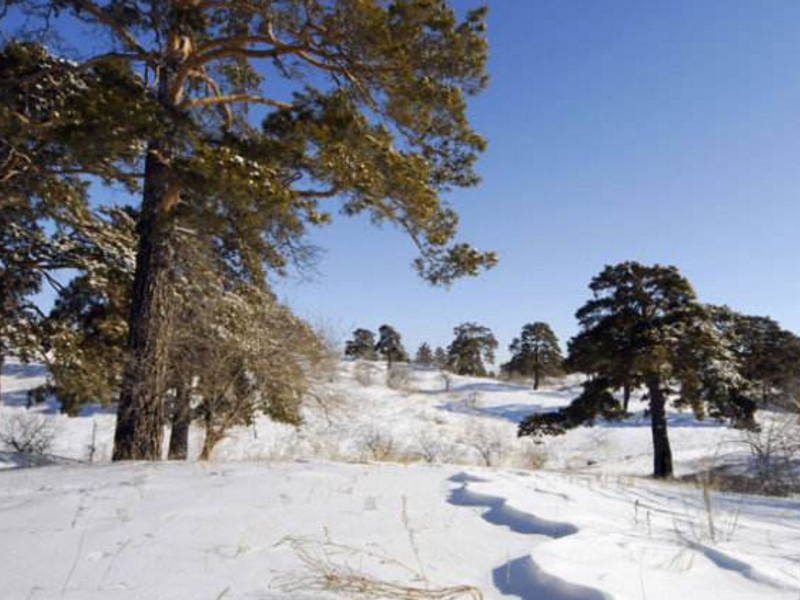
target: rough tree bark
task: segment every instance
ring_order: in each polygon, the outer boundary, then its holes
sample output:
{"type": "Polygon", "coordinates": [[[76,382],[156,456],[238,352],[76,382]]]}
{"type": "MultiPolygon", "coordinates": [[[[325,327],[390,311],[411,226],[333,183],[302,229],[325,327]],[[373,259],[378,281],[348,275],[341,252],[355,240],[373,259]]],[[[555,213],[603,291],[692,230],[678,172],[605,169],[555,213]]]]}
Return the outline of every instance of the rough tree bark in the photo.
{"type": "Polygon", "coordinates": [[[175,402],[171,416],[171,429],[168,456],[169,460],[186,460],[188,456],[188,439],[191,422],[191,390],[189,386],[182,383],[177,387],[175,402]]]}
{"type": "MultiPolygon", "coordinates": [[[[130,312],[126,362],[120,397],[114,443],[113,460],[158,460],[162,458],[163,434],[166,418],[164,397],[167,389],[168,354],[174,306],[171,278],[174,259],[174,249],[171,239],[173,232],[170,214],[179,196],[179,189],[171,172],[170,161],[174,153],[174,135],[168,134],[149,145],[146,158],[144,187],[140,219],[138,225],[138,246],[130,312]]],[[[166,105],[173,103],[172,76],[178,65],[164,65],[159,83],[158,99],[166,105]]]]}
{"type": "Polygon", "coordinates": [[[660,479],[673,477],[673,470],[672,455],[668,435],[666,415],[666,399],[664,395],[659,377],[652,377],[646,380],[650,398],[651,428],[654,452],[654,469],[653,476],[660,479]]]}

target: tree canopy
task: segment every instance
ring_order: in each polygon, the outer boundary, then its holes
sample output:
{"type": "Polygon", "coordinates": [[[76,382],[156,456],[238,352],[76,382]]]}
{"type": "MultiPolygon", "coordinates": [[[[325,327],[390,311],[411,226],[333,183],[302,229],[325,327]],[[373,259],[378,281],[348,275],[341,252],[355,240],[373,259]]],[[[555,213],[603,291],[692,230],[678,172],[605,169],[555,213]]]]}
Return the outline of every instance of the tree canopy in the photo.
{"type": "Polygon", "coordinates": [[[352,334],[352,339],[346,342],[345,351],[345,356],[369,360],[376,360],[375,337],[372,331],[358,327],[352,334]]]}
{"type": "Polygon", "coordinates": [[[659,478],[672,476],[672,457],[667,429],[666,406],[672,392],[678,405],[690,406],[701,419],[708,407],[713,416],[731,419],[736,425],[751,426],[754,405],[748,395],[748,384],[738,371],[738,364],[719,333],[707,308],[698,302],[693,288],[675,267],[626,262],[606,267],[589,285],[594,295],[577,313],[582,329],[570,347],[572,365],[583,366],[595,379],[578,400],[581,409],[565,409],[554,415],[532,415],[520,424],[519,435],[553,434],[589,421],[599,414],[613,414],[617,411],[609,391],[619,388],[626,381],[619,375],[624,372],[630,380],[643,382],[647,389],[654,451],[654,475],[659,478]],[[627,352],[598,353],[600,348],[626,348],[627,352]]]}
{"type": "Polygon", "coordinates": [[[19,38],[34,34],[53,42],[59,20],[81,23],[93,36],[92,52],[51,54],[43,45],[10,43],[3,47],[0,169],[3,197],[26,206],[35,220],[60,218],[85,207],[88,176],[139,193],[136,260],[114,458],[160,458],[165,398],[169,392],[168,340],[176,310],[172,282],[180,236],[189,233],[213,244],[229,269],[252,285],[262,285],[265,273],[309,260],[310,250],[303,240],[308,227],[329,223],[336,212],[349,216],[365,214],[376,223],[392,223],[407,233],[420,251],[414,267],[431,283],[445,284],[494,264],[496,256],[455,240],[458,216],[442,197],[451,187],[476,185],[475,160],[486,144],[466,118],[466,99],[486,86],[485,9],[470,10],[461,20],[445,1],[395,0],[292,0],[216,2],[144,0],[11,0],[4,8],[25,14],[19,38]]]}
{"type": "Polygon", "coordinates": [[[499,344],[489,328],[472,322],[468,322],[457,326],[454,330],[455,338],[448,348],[448,367],[455,373],[461,375],[469,375],[483,377],[487,375],[486,364],[494,364],[494,352],[499,344]]]}
{"type": "Polygon", "coordinates": [[[375,346],[375,351],[386,360],[389,365],[398,362],[408,362],[408,355],[402,343],[401,335],[391,325],[385,324],[379,328],[379,338],[375,346]]]}
{"type": "Polygon", "coordinates": [[[534,390],[538,389],[543,377],[555,375],[562,372],[563,359],[557,337],[549,325],[543,322],[535,322],[524,325],[520,337],[514,338],[508,349],[512,354],[511,359],[502,366],[502,370],[509,374],[534,377],[534,390]]]}

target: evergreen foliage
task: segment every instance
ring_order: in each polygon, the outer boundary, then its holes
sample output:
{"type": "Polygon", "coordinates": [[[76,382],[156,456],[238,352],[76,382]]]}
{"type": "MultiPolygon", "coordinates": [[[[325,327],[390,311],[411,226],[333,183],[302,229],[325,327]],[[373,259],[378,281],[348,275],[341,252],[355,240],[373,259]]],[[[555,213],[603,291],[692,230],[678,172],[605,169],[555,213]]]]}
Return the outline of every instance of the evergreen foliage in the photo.
{"type": "Polygon", "coordinates": [[[379,329],[379,338],[375,346],[375,350],[390,366],[394,363],[399,362],[408,362],[408,355],[402,344],[401,335],[390,325],[384,324],[379,329]]]}
{"type": "Polygon", "coordinates": [[[425,366],[430,366],[434,364],[434,356],[433,352],[430,347],[425,341],[419,347],[416,353],[415,358],[415,362],[420,365],[425,366]]]}
{"type": "Polygon", "coordinates": [[[36,329],[41,316],[30,298],[41,289],[42,277],[38,271],[25,267],[25,263],[33,250],[40,233],[33,224],[27,223],[27,217],[23,214],[18,214],[14,205],[1,205],[0,210],[0,369],[11,352],[24,359],[29,358],[36,348],[36,329]]]}
{"type": "Polygon", "coordinates": [[[797,391],[797,384],[800,380],[800,338],[791,332],[782,329],[778,323],[767,317],[743,315],[723,306],[708,306],[710,312],[720,333],[739,362],[741,375],[754,385],[757,392],[758,401],[762,404],[773,402],[792,408],[797,391]]]}
{"type": "Polygon", "coordinates": [[[374,333],[368,329],[358,328],[353,333],[353,339],[346,341],[345,352],[345,356],[368,360],[375,360],[377,356],[375,349],[376,345],[374,333]]]}
{"type": "Polygon", "coordinates": [[[610,420],[620,419],[624,414],[621,406],[610,391],[610,382],[604,378],[593,378],[584,383],[582,393],[569,405],[556,411],[532,415],[525,420],[524,428],[520,427],[520,435],[547,436],[561,435],[574,428],[583,425],[592,425],[598,417],[610,420]]]}
{"type": "Polygon", "coordinates": [[[709,311],[697,301],[691,285],[674,267],[646,266],[636,262],[627,262],[606,268],[589,284],[594,296],[577,313],[582,330],[570,346],[570,362],[583,368],[597,380],[580,398],[579,406],[550,416],[533,415],[520,424],[519,435],[535,435],[552,433],[590,421],[594,415],[616,411],[607,392],[621,388],[628,381],[641,381],[647,387],[654,449],[654,477],[672,476],[672,458],[667,429],[666,406],[671,393],[675,393],[677,405],[690,406],[701,419],[709,407],[712,416],[731,419],[737,425],[752,426],[753,403],[748,396],[749,387],[738,371],[737,362],[716,327],[709,311]],[[625,349],[625,352],[602,354],[601,348],[625,349]]]}
{"type": "Polygon", "coordinates": [[[439,346],[437,346],[434,352],[433,357],[433,364],[438,368],[444,370],[448,368],[448,357],[447,353],[445,349],[439,346]]]}
{"type": "Polygon", "coordinates": [[[563,360],[557,337],[548,324],[543,322],[528,323],[523,327],[520,337],[514,339],[509,347],[512,356],[509,362],[502,365],[502,370],[506,373],[511,375],[534,376],[534,390],[538,390],[543,377],[558,375],[562,372],[563,360]]]}
{"type": "Polygon", "coordinates": [[[63,411],[75,415],[83,404],[98,403],[107,406],[118,399],[121,384],[130,297],[129,292],[133,276],[133,250],[135,242],[135,215],[131,210],[113,208],[102,211],[108,218],[96,221],[93,227],[84,229],[85,235],[72,235],[69,240],[69,254],[75,267],[82,270],[66,286],[60,289],[53,308],[41,326],[43,348],[46,352],[49,375],[47,386],[36,394],[51,393],[60,401],[63,411]]]}
{"type": "Polygon", "coordinates": [[[25,13],[20,40],[33,30],[47,32],[59,18],[81,24],[92,37],[97,54],[73,56],[74,62],[48,56],[41,46],[7,45],[3,51],[17,61],[0,63],[1,180],[25,202],[38,195],[36,218],[76,209],[86,191],[82,176],[93,175],[140,192],[137,259],[129,323],[128,351],[115,439],[114,459],[157,459],[160,455],[168,382],[167,346],[175,311],[172,283],[180,230],[192,230],[227,254],[227,267],[258,286],[266,268],[281,270],[291,262],[309,259],[302,238],[308,227],[329,223],[335,213],[335,198],[343,215],[368,214],[373,221],[395,224],[410,236],[421,252],[414,265],[425,279],[442,285],[492,265],[497,257],[454,241],[458,217],[440,195],[454,186],[471,186],[478,180],[472,165],[485,144],[466,119],[466,99],[486,86],[485,9],[469,11],[460,20],[446,2],[321,0],[297,1],[175,2],[120,0],[11,0],[5,7],[25,13]],[[247,114],[254,105],[264,117],[259,128],[247,114]],[[42,113],[29,115],[20,100],[42,113]]]}
{"type": "Polygon", "coordinates": [[[448,366],[455,374],[483,377],[487,376],[486,363],[494,363],[494,352],[498,345],[497,341],[490,329],[475,323],[468,322],[457,326],[454,330],[455,339],[448,348],[448,366]]]}

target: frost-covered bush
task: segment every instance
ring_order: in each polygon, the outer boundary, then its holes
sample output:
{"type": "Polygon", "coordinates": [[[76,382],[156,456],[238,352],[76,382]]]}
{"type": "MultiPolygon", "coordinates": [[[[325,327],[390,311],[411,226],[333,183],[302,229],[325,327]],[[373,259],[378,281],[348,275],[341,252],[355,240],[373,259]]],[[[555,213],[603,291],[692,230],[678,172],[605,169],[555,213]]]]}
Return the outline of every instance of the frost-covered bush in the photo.
{"type": "Polygon", "coordinates": [[[0,424],[0,442],[7,448],[15,452],[40,455],[48,453],[51,448],[56,435],[56,431],[50,419],[39,413],[25,411],[5,418],[0,424]]]}
{"type": "Polygon", "coordinates": [[[416,448],[418,456],[425,462],[429,464],[449,464],[457,462],[461,454],[459,447],[445,438],[441,434],[434,432],[424,432],[418,436],[416,448]]]}
{"type": "Polygon", "coordinates": [[[366,362],[359,362],[354,366],[353,375],[356,382],[365,387],[372,385],[374,377],[374,371],[375,367],[373,365],[366,362]]]}
{"type": "Polygon", "coordinates": [[[793,415],[774,418],[764,424],[756,431],[749,431],[744,434],[744,439],[752,458],[751,465],[756,481],[758,492],[773,495],[785,495],[800,487],[800,418],[793,415]]]}
{"type": "Polygon", "coordinates": [[[391,434],[374,426],[369,426],[360,431],[357,442],[363,456],[366,460],[383,461],[389,460],[395,454],[395,441],[391,434]]]}
{"type": "Polygon", "coordinates": [[[541,444],[531,443],[523,443],[516,458],[518,468],[529,470],[538,470],[544,468],[547,462],[548,458],[546,451],[541,444]]]}
{"type": "Polygon", "coordinates": [[[488,467],[495,466],[504,458],[506,451],[505,441],[507,436],[506,432],[502,431],[498,428],[485,423],[477,424],[469,427],[463,440],[463,443],[474,451],[481,464],[488,467]]]}
{"type": "Polygon", "coordinates": [[[406,391],[409,387],[411,378],[411,371],[407,364],[393,364],[388,368],[386,379],[386,384],[390,389],[406,391]]]}

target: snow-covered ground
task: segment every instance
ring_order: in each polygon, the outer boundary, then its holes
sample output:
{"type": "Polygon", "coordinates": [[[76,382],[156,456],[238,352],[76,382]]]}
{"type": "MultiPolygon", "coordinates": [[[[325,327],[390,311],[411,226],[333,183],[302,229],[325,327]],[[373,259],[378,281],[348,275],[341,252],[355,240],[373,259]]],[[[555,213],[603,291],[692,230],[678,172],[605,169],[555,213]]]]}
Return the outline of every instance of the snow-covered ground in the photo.
{"type": "MultiPolygon", "coordinates": [[[[260,418],[253,427],[235,430],[215,449],[214,460],[227,461],[318,459],[349,462],[374,460],[402,462],[425,462],[519,468],[542,465],[543,460],[548,468],[647,476],[652,470],[651,438],[643,404],[634,400],[631,406],[636,416],[621,423],[600,423],[594,427],[583,427],[540,444],[516,437],[517,423],[531,412],[554,410],[569,403],[580,391],[580,377],[561,380],[536,392],[527,386],[493,380],[449,375],[447,382],[439,370],[414,367],[402,389],[392,389],[386,386],[387,372],[384,364],[344,361],[326,377],[320,377],[315,389],[317,400],[309,400],[304,413],[305,423],[299,430],[260,418]]],[[[678,475],[690,473],[747,455],[742,433],[710,419],[699,423],[689,412],[670,414],[670,433],[678,475]]],[[[89,406],[77,419],[60,415],[53,404],[33,409],[46,415],[57,432],[51,454],[68,459],[106,461],[110,459],[115,418],[112,412],[89,406]]],[[[3,378],[4,405],[0,407],[0,418],[25,413],[26,390],[44,381],[43,368],[10,363],[3,378]]],[[[199,454],[203,433],[196,428],[189,439],[193,455],[199,454]]]]}
{"type": "MultiPolygon", "coordinates": [[[[30,469],[7,469],[0,474],[0,599],[220,599],[360,597],[417,598],[511,598],[553,600],[612,598],[616,600],[800,598],[800,501],[708,492],[687,484],[659,483],[643,478],[651,468],[649,428],[640,416],[618,424],[581,428],[540,445],[515,438],[516,423],[532,410],[552,410],[575,397],[578,381],[561,382],[542,391],[491,380],[454,377],[448,383],[437,370],[414,369],[403,390],[387,389],[383,366],[344,362],[316,390],[321,403],[310,403],[300,431],[261,420],[252,428],[240,430],[221,443],[211,463],[108,464],[114,415],[97,409],[71,419],[54,413],[53,405],[37,408],[57,431],[51,454],[83,462],[30,469]],[[92,445],[96,464],[86,463],[92,445]]],[[[687,414],[671,414],[670,431],[678,472],[687,473],[747,457],[740,433],[712,422],[697,422],[687,414]]],[[[41,369],[10,364],[4,374],[0,424],[26,412],[24,391],[42,380],[41,369]]],[[[0,461],[13,468],[23,462],[18,455],[0,453],[0,461]]],[[[202,433],[193,432],[192,445],[198,447],[202,433]]]]}

